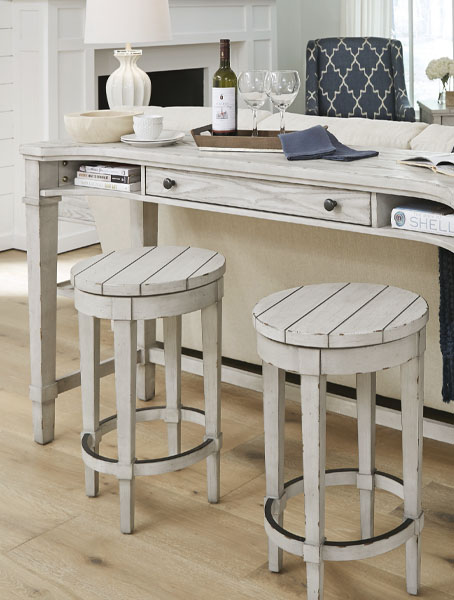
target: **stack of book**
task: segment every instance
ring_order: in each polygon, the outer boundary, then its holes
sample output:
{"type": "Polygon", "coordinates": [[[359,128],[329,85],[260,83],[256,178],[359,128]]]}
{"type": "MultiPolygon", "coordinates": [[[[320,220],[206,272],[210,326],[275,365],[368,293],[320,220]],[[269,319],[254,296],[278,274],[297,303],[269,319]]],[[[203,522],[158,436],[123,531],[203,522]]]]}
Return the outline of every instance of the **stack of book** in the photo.
{"type": "Polygon", "coordinates": [[[81,165],[74,181],[74,185],[110,190],[129,192],[136,192],[141,190],[141,184],[140,167],[113,163],[111,164],[91,164],[81,165]]]}

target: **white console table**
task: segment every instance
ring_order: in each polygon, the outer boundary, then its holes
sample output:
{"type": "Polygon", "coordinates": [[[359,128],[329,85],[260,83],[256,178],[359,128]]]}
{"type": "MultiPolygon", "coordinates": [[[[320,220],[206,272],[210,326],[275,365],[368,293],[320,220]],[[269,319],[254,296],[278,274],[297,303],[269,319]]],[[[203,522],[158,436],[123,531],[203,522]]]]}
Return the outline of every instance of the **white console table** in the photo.
{"type": "MultiPolygon", "coordinates": [[[[35,440],[44,445],[54,438],[55,400],[59,394],[80,385],[79,371],[56,379],[56,302],[57,230],[58,204],[62,196],[86,196],[87,189],[71,185],[79,164],[88,161],[113,161],[140,165],[142,169],[141,193],[124,193],[90,189],[90,195],[120,196],[131,200],[132,241],[134,245],[152,245],[157,242],[158,206],[163,204],[315,226],[429,243],[454,251],[454,238],[394,229],[390,225],[390,212],[407,197],[422,198],[454,206],[454,181],[426,170],[401,165],[396,161],[416,153],[403,150],[383,150],[378,157],[349,163],[322,160],[312,161],[288,162],[282,154],[200,152],[189,137],[181,145],[155,149],[137,149],[123,144],[85,145],[63,142],[44,142],[22,146],[21,151],[26,161],[26,182],[25,201],[27,214],[31,363],[30,395],[32,402],[35,440]]],[[[138,362],[138,394],[141,399],[151,399],[154,393],[155,331],[153,322],[142,325],[139,337],[138,362]]],[[[101,376],[113,372],[113,359],[101,363],[101,376]]]]}

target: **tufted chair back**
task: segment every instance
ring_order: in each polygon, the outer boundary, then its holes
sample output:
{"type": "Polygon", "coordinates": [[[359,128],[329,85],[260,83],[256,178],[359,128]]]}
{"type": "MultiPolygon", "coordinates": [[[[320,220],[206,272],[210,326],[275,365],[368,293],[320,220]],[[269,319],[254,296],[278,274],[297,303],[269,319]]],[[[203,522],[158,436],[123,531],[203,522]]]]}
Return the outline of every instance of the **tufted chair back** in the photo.
{"type": "Polygon", "coordinates": [[[347,117],[365,117],[373,119],[379,119],[403,121],[415,121],[415,113],[408,100],[405,83],[402,44],[399,40],[372,37],[354,38],[327,38],[308,41],[306,56],[306,114],[324,116],[347,117]]]}

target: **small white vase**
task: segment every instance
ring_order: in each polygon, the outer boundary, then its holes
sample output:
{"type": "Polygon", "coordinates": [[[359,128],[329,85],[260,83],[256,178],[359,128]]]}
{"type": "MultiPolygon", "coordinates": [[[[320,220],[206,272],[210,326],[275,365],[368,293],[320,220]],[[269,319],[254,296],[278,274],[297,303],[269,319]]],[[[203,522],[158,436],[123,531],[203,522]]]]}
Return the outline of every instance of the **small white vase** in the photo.
{"type": "Polygon", "coordinates": [[[148,106],[151,95],[151,82],[149,76],[135,64],[142,55],[142,50],[133,49],[135,50],[114,50],[114,56],[120,61],[120,66],[109,76],[106,86],[106,91],[108,103],[110,108],[124,106],[148,106]]]}

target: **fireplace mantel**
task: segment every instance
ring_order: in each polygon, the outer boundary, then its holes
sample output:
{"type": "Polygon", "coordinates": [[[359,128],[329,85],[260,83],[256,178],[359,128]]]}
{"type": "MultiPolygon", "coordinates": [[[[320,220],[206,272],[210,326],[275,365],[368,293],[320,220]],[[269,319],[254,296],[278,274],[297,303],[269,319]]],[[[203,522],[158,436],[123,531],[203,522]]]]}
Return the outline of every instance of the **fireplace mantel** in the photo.
{"type": "MultiPolygon", "coordinates": [[[[23,166],[17,150],[20,144],[38,140],[67,138],[63,118],[66,113],[97,108],[97,76],[110,74],[118,65],[111,50],[117,45],[88,46],[83,43],[85,0],[12,0],[13,23],[15,146],[16,150],[14,176],[14,246],[25,249],[25,226],[24,211],[21,200],[24,194],[23,166]]],[[[275,0],[170,0],[173,40],[166,42],[139,45],[143,50],[140,66],[146,71],[156,71],[204,67],[204,103],[210,105],[209,83],[218,63],[218,41],[222,36],[232,39],[232,67],[238,72],[247,68],[272,68],[277,65],[275,0]]],[[[96,241],[96,234],[86,202],[68,199],[61,203],[60,251],[64,251],[96,241]]]]}

